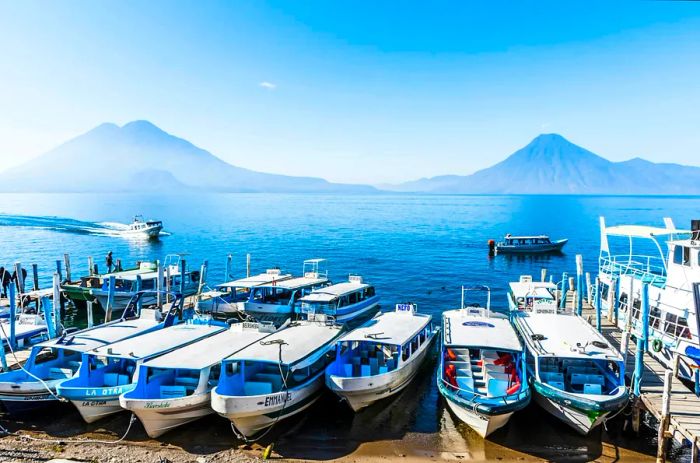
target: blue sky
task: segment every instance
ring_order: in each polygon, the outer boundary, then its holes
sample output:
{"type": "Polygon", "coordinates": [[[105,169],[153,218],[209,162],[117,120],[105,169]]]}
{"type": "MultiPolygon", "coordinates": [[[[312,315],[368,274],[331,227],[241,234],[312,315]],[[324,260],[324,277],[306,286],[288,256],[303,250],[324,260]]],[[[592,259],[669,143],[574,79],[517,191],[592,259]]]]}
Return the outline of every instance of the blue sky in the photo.
{"type": "Polygon", "coordinates": [[[148,119],[165,130],[189,140],[233,164],[262,171],[323,177],[335,181],[371,183],[394,182],[448,173],[467,174],[501,160],[540,133],[556,132],[612,161],[639,156],[652,160],[700,165],[700,3],[688,2],[349,2],[46,1],[42,2],[0,0],[0,169],[23,162],[101,123],[148,119]]]}

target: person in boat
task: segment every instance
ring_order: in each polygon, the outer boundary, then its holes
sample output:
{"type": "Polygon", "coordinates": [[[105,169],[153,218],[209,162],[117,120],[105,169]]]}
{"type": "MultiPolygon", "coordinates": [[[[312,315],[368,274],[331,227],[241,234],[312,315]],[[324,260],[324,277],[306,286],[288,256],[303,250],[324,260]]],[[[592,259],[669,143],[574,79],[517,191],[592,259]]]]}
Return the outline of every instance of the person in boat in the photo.
{"type": "Polygon", "coordinates": [[[7,297],[7,288],[11,283],[12,279],[11,275],[5,268],[0,266],[0,277],[1,291],[2,297],[7,297]]]}
{"type": "Polygon", "coordinates": [[[113,255],[112,251],[109,251],[106,256],[106,264],[108,272],[112,272],[113,264],[113,255]]]}

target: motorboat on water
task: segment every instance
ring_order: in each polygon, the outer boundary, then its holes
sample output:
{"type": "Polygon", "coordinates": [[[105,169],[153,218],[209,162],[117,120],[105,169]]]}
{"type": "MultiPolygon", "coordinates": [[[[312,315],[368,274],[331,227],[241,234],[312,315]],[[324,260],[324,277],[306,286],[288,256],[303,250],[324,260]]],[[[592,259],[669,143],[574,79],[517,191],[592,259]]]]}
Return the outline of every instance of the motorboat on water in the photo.
{"type": "MultiPolygon", "coordinates": [[[[112,275],[116,281],[111,303],[112,312],[118,312],[124,309],[135,294],[140,291],[153,291],[150,298],[144,297],[142,303],[146,305],[156,303],[156,291],[159,287],[158,283],[159,273],[155,266],[148,262],[145,267],[148,271],[130,271],[113,273],[109,278],[102,278],[102,286],[98,288],[91,288],[89,292],[100,304],[103,310],[107,310],[109,298],[109,282],[112,275]]],[[[166,258],[162,275],[163,280],[160,288],[169,289],[173,292],[179,292],[184,287],[184,296],[190,296],[196,294],[199,289],[200,279],[200,270],[191,271],[186,269],[183,277],[182,272],[180,255],[171,255],[166,258]],[[184,284],[181,286],[181,278],[184,278],[184,284]]]]}
{"type": "MultiPolygon", "coordinates": [[[[43,341],[48,338],[48,327],[44,316],[40,313],[36,313],[20,312],[15,317],[15,339],[17,344],[16,348],[25,348],[43,341]]],[[[8,310],[8,316],[4,318],[0,319],[0,341],[4,346],[8,346],[8,341],[11,336],[11,331],[9,315],[9,308],[8,310]]]]}
{"type": "Polygon", "coordinates": [[[286,318],[294,314],[296,305],[299,300],[313,291],[331,284],[325,265],[326,259],[310,259],[303,262],[303,276],[287,278],[280,281],[276,280],[251,288],[249,300],[244,303],[244,311],[258,319],[264,319],[268,317],[286,318]]]}
{"type": "Polygon", "coordinates": [[[700,220],[692,220],[690,230],[678,230],[670,218],[665,218],[663,227],[632,225],[606,226],[605,219],[600,217],[601,244],[598,275],[599,283],[594,298],[600,301],[602,313],[612,315],[621,329],[625,329],[629,320],[631,334],[640,335],[644,316],[642,312],[643,291],[646,286],[648,306],[648,353],[668,369],[674,370],[674,359],[678,358],[678,376],[690,382],[700,383],[700,346],[698,312],[700,308],[700,220]]]}
{"type": "Polygon", "coordinates": [[[173,315],[162,316],[161,312],[154,309],[142,309],[139,313],[138,306],[135,302],[124,313],[120,319],[92,328],[70,333],[64,333],[58,338],[42,342],[33,347],[27,360],[21,368],[0,373],[0,401],[9,412],[23,412],[43,407],[58,400],[55,394],[57,384],[64,379],[72,377],[78,370],[81,364],[83,354],[93,349],[165,327],[169,323],[168,317],[173,315]]]}
{"type": "Polygon", "coordinates": [[[122,408],[132,411],[140,420],[149,436],[155,438],[177,427],[213,413],[211,406],[211,390],[218,384],[222,360],[270,336],[275,330],[272,325],[247,322],[233,323],[230,328],[166,354],[147,361],[142,364],[134,389],[121,395],[119,401],[122,408]]]}
{"type": "Polygon", "coordinates": [[[350,275],[347,282],[338,283],[316,289],[298,300],[300,304],[297,310],[303,317],[312,314],[322,314],[333,317],[337,323],[347,323],[351,321],[367,319],[375,314],[379,309],[379,298],[376,294],[374,286],[364,282],[360,275],[350,275]]]}
{"type": "Polygon", "coordinates": [[[240,312],[244,310],[245,302],[250,299],[252,288],[263,285],[276,284],[277,282],[291,278],[291,274],[283,274],[280,269],[269,269],[264,273],[220,284],[216,286],[213,290],[207,291],[201,293],[197,302],[197,310],[201,312],[220,314],[232,314],[240,312]]]}
{"type": "Polygon", "coordinates": [[[367,323],[345,335],[337,342],[335,360],[326,368],[325,381],[328,388],[346,402],[356,412],[380,400],[396,394],[405,388],[417,374],[439,330],[433,326],[431,315],[418,313],[415,304],[397,304],[394,312],[380,313],[367,323]]]}
{"type": "Polygon", "coordinates": [[[438,389],[452,412],[481,436],[486,437],[507,424],[513,413],[526,407],[530,401],[531,394],[527,378],[526,355],[522,345],[506,314],[492,311],[490,307],[490,289],[484,286],[470,288],[462,287],[462,301],[460,309],[443,311],[440,350],[440,361],[437,374],[438,389]],[[466,305],[465,297],[474,293],[486,293],[486,305],[482,306],[477,303],[466,305]]]}
{"type": "Polygon", "coordinates": [[[119,234],[129,236],[142,236],[150,239],[154,239],[158,237],[163,228],[162,221],[156,220],[144,220],[143,215],[136,215],[133,220],[124,231],[119,234]]]}
{"type": "Polygon", "coordinates": [[[151,332],[100,347],[82,354],[81,366],[73,377],[59,382],[56,386],[57,395],[72,402],[76,407],[85,421],[89,423],[121,411],[119,396],[135,388],[139,379],[140,367],[144,362],[223,331],[228,327],[223,323],[218,323],[206,318],[202,319],[195,318],[151,332]]]}
{"type": "Polygon", "coordinates": [[[307,320],[293,322],[273,335],[242,350],[222,362],[221,375],[218,385],[211,391],[211,407],[220,415],[229,419],[236,434],[242,437],[251,437],[272,426],[279,421],[304,411],[319,398],[323,390],[325,369],[332,360],[335,344],[343,332],[342,328],[322,315],[316,315],[307,320]]]}
{"type": "Polygon", "coordinates": [[[568,239],[562,239],[553,241],[546,235],[524,236],[515,236],[508,233],[501,242],[496,243],[495,247],[496,253],[523,253],[532,254],[539,253],[560,252],[564,246],[568,241],[568,239]]]}
{"type": "Polygon", "coordinates": [[[620,411],[628,402],[629,397],[625,382],[625,367],[623,357],[593,326],[570,309],[559,309],[555,298],[556,284],[547,282],[534,282],[530,276],[523,275],[518,282],[511,282],[508,297],[512,322],[526,346],[528,356],[527,369],[533,385],[535,401],[545,410],[582,434],[587,434],[594,428],[604,422],[607,417],[620,411]]]}

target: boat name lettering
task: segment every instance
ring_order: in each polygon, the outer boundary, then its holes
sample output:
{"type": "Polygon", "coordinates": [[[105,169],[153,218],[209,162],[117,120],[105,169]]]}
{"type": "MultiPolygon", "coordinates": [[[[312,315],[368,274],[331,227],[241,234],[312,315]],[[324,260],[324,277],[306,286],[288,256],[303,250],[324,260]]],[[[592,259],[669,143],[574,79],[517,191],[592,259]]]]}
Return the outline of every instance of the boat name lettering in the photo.
{"type": "Polygon", "coordinates": [[[81,405],[87,407],[99,406],[103,406],[106,405],[106,401],[104,400],[98,400],[96,401],[83,401],[81,405]]]}
{"type": "Polygon", "coordinates": [[[124,392],[122,387],[112,387],[114,388],[91,389],[86,389],[85,394],[87,396],[106,396],[119,395],[124,392]]]}
{"type": "Polygon", "coordinates": [[[264,404],[265,407],[281,405],[286,401],[290,401],[292,398],[291,392],[287,392],[286,395],[284,394],[275,395],[271,396],[266,396],[264,404]]]}
{"type": "Polygon", "coordinates": [[[149,409],[154,409],[169,408],[171,404],[168,402],[147,402],[144,408],[149,409]]]}

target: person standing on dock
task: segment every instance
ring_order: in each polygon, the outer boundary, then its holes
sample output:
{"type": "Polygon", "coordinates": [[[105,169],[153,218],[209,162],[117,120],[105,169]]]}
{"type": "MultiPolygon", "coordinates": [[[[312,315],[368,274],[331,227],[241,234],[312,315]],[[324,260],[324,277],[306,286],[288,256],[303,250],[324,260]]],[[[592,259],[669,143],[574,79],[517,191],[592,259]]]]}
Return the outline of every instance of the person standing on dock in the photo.
{"type": "Polygon", "coordinates": [[[10,284],[12,280],[11,275],[5,268],[0,266],[0,281],[1,291],[2,297],[7,297],[7,289],[10,284]]]}
{"type": "Polygon", "coordinates": [[[113,266],[113,255],[112,251],[109,251],[106,256],[106,264],[108,272],[108,273],[112,272],[113,266]]]}

